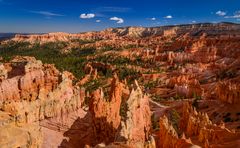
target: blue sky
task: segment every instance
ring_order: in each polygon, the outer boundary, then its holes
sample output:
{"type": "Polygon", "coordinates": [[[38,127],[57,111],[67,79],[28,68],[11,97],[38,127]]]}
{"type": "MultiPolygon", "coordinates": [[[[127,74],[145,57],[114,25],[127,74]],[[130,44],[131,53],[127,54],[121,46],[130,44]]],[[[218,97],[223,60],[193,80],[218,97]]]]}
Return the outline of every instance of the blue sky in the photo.
{"type": "Polygon", "coordinates": [[[135,26],[158,26],[190,23],[211,22],[231,22],[240,23],[240,0],[0,0],[0,32],[17,32],[21,33],[36,32],[54,32],[58,31],[65,32],[79,32],[95,30],[101,30],[110,27],[135,26]]]}

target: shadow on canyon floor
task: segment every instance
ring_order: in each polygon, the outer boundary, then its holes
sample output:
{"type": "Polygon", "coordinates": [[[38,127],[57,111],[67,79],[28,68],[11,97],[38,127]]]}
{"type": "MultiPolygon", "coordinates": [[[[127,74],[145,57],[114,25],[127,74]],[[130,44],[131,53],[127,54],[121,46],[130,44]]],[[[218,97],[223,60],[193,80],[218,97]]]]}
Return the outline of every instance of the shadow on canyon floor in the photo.
{"type": "Polygon", "coordinates": [[[69,130],[64,133],[64,137],[67,137],[67,139],[64,139],[59,147],[60,148],[84,148],[85,145],[91,145],[93,141],[92,139],[95,139],[93,126],[92,125],[92,118],[90,113],[87,113],[85,117],[84,118],[80,118],[78,117],[71,126],[69,130]]]}
{"type": "Polygon", "coordinates": [[[126,140],[120,137],[115,137],[115,136],[119,130],[120,129],[114,129],[112,125],[108,123],[106,117],[102,118],[96,118],[93,122],[91,113],[88,112],[84,118],[80,118],[78,117],[71,126],[69,130],[64,133],[64,134],[65,139],[61,142],[59,148],[84,148],[86,144],[87,145],[92,146],[92,145],[96,145],[100,143],[104,143],[108,144],[114,141],[115,141],[116,138],[122,140],[120,141],[124,141],[126,140]]]}

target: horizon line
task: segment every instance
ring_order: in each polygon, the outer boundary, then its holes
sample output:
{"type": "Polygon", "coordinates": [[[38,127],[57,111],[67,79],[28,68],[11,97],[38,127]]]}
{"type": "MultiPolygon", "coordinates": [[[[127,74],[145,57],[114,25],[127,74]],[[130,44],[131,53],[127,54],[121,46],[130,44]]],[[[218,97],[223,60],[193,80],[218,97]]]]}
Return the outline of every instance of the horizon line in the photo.
{"type": "Polygon", "coordinates": [[[240,21],[239,23],[235,22],[229,22],[231,21],[227,22],[224,21],[220,22],[206,22],[190,23],[174,24],[164,25],[148,26],[141,26],[143,25],[135,26],[137,25],[132,26],[126,25],[128,26],[116,27],[107,27],[102,29],[96,30],[86,31],[74,32],[58,31],[41,32],[0,32],[0,34],[24,34],[22,35],[27,34],[27,35],[30,34],[40,34],[57,33],[63,33],[76,34],[90,32],[98,32],[109,29],[120,28],[138,27],[147,28],[151,28],[168,27],[185,26],[191,25],[195,25],[210,24],[231,24],[240,25],[240,21]]]}

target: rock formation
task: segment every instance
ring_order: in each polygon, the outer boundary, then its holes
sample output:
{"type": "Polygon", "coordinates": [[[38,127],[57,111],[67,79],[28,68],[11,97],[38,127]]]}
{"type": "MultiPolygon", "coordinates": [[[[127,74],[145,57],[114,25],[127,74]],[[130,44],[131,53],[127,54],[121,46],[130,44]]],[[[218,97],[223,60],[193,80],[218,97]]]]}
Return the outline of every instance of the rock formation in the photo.
{"type": "MultiPolygon", "coordinates": [[[[0,133],[0,143],[2,148],[7,148],[12,147],[10,148],[17,147],[27,147],[32,148],[41,147],[42,139],[43,141],[43,136],[41,130],[41,129],[38,124],[25,125],[20,127],[14,125],[14,123],[4,123],[2,122],[2,118],[0,118],[0,124],[1,122],[0,128],[1,132],[0,133]],[[6,125],[1,125],[3,124],[8,124],[6,125]]],[[[2,112],[0,112],[0,113],[2,117],[2,112]]]]}
{"type": "Polygon", "coordinates": [[[236,145],[240,144],[234,140],[239,139],[240,133],[232,131],[224,127],[224,125],[218,125],[214,124],[210,121],[208,116],[206,113],[202,113],[198,112],[192,107],[191,107],[189,103],[185,103],[183,106],[182,117],[180,123],[180,128],[183,130],[187,137],[192,137],[196,136],[199,142],[200,142],[204,145],[213,146],[226,145],[230,143],[236,146],[236,145]]]}
{"type": "Polygon", "coordinates": [[[221,101],[225,103],[234,104],[239,104],[240,102],[240,77],[237,77],[237,78],[227,81],[225,81],[217,83],[216,90],[217,98],[221,101]]]}
{"type": "Polygon", "coordinates": [[[118,137],[116,141],[126,143],[127,145],[141,148],[147,145],[147,141],[148,141],[150,145],[149,144],[150,147],[154,145],[155,141],[151,141],[150,139],[151,133],[150,135],[151,123],[151,113],[149,103],[148,96],[144,95],[141,89],[136,81],[133,88],[125,105],[126,105],[126,114],[121,124],[120,130],[117,136],[118,137]]]}
{"type": "Polygon", "coordinates": [[[0,134],[0,140],[5,139],[0,142],[0,145],[7,145],[11,143],[13,147],[37,147],[41,145],[41,136],[40,128],[37,123],[41,120],[57,116],[60,117],[81,108],[81,104],[84,98],[84,92],[77,85],[76,87],[72,85],[72,81],[73,77],[71,73],[67,72],[60,73],[53,65],[44,65],[39,61],[34,58],[26,57],[17,57],[10,62],[11,69],[9,67],[8,76],[0,82],[0,111],[1,119],[0,129],[7,132],[0,134]],[[14,136],[19,136],[19,139],[14,140],[10,138],[17,138],[14,136]]]}
{"type": "Polygon", "coordinates": [[[2,81],[7,78],[7,70],[4,66],[4,65],[0,63],[0,81],[2,81]]]}
{"type": "Polygon", "coordinates": [[[109,96],[109,98],[106,97],[101,89],[94,91],[92,95],[90,106],[90,111],[93,116],[93,124],[95,131],[97,143],[101,143],[102,142],[106,144],[111,144],[116,145],[116,143],[121,143],[131,147],[137,147],[141,148],[146,147],[150,147],[155,148],[155,142],[151,135],[150,131],[151,127],[151,114],[148,100],[149,98],[145,95],[143,93],[137,83],[135,81],[135,85],[130,94],[125,94],[128,96],[126,102],[122,100],[124,97],[124,84],[120,83],[117,77],[115,77],[112,82],[111,89],[109,96]]]}
{"type": "Polygon", "coordinates": [[[165,116],[163,117],[161,117],[159,122],[160,126],[159,137],[159,143],[158,147],[161,148],[171,147],[172,148],[184,148],[193,146],[193,145],[190,139],[186,139],[185,135],[183,134],[182,138],[179,138],[177,133],[174,128],[170,125],[167,117],[165,116]]]}
{"type": "Polygon", "coordinates": [[[16,35],[12,40],[17,42],[26,41],[31,43],[38,42],[42,43],[49,42],[54,42],[59,41],[68,42],[75,39],[90,40],[99,40],[103,39],[108,40],[117,40],[122,39],[120,40],[131,38],[140,38],[156,36],[168,36],[173,37],[186,34],[192,35],[190,36],[197,35],[203,31],[208,33],[210,34],[217,35],[227,33],[225,32],[231,33],[231,35],[237,34],[237,32],[240,28],[239,25],[235,24],[220,23],[218,24],[195,24],[189,25],[173,26],[153,27],[149,28],[139,27],[134,27],[114,28],[110,28],[102,31],[96,32],[90,32],[75,34],[62,33],[62,32],[55,33],[51,33],[39,35],[35,34],[36,35],[16,35]]]}
{"type": "Polygon", "coordinates": [[[181,96],[190,97],[197,96],[201,96],[202,94],[202,89],[198,80],[196,79],[194,75],[179,75],[181,76],[171,78],[168,83],[169,88],[170,87],[174,87],[174,90],[175,88],[177,94],[181,96]]]}
{"type": "Polygon", "coordinates": [[[112,82],[111,86],[111,90],[109,94],[109,98],[106,97],[108,96],[104,96],[104,93],[102,89],[99,89],[93,92],[91,99],[90,106],[89,104],[89,109],[93,117],[93,124],[96,137],[96,141],[99,143],[104,142],[107,144],[114,141],[115,136],[117,132],[117,130],[120,124],[121,119],[120,112],[120,107],[122,99],[123,84],[119,82],[118,78],[116,77],[115,77],[112,82]]]}
{"type": "Polygon", "coordinates": [[[40,35],[22,35],[18,34],[14,37],[13,41],[22,42],[28,42],[33,43],[37,42],[41,43],[50,42],[65,41],[69,41],[70,34],[66,33],[58,32],[60,33],[52,33],[40,35]]]}

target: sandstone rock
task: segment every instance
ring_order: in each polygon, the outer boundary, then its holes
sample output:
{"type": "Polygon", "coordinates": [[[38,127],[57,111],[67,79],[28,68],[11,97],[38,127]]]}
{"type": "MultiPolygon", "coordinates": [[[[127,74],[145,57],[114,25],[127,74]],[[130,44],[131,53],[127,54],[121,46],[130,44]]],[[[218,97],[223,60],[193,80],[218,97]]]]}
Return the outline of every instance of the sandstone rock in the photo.
{"type": "Polygon", "coordinates": [[[182,75],[180,76],[171,78],[168,83],[169,88],[174,86],[174,89],[178,95],[188,97],[201,96],[202,94],[202,89],[199,82],[195,77],[194,75],[182,75]]]}
{"type": "Polygon", "coordinates": [[[231,143],[234,145],[238,145],[238,144],[235,139],[239,139],[240,135],[240,133],[239,132],[235,132],[228,129],[221,125],[216,125],[212,123],[209,119],[208,115],[206,113],[202,113],[198,112],[187,103],[185,103],[183,107],[182,118],[180,123],[180,127],[185,133],[188,137],[198,136],[198,141],[202,143],[203,144],[211,146],[224,145],[226,146],[231,143]]]}
{"type": "Polygon", "coordinates": [[[32,43],[37,42],[43,43],[48,42],[65,41],[69,41],[69,38],[70,34],[64,33],[58,32],[60,33],[52,33],[40,35],[23,35],[17,34],[12,40],[14,41],[21,42],[23,41],[32,43]]]}
{"type": "Polygon", "coordinates": [[[178,27],[174,27],[174,28],[166,30],[164,30],[164,36],[169,37],[175,37],[177,35],[177,31],[179,28],[178,27]]]}
{"type": "Polygon", "coordinates": [[[109,94],[109,98],[104,97],[103,89],[99,89],[93,92],[91,99],[90,106],[89,104],[89,109],[93,117],[93,120],[96,138],[97,143],[104,142],[107,144],[114,141],[115,136],[118,128],[120,124],[121,118],[120,113],[120,109],[123,85],[124,84],[120,83],[117,77],[115,77],[112,82],[111,86],[111,90],[109,94]]]}
{"type": "Polygon", "coordinates": [[[21,127],[18,127],[14,125],[14,121],[11,116],[5,114],[7,116],[1,116],[5,113],[1,112],[0,113],[0,123],[4,123],[2,124],[0,124],[0,144],[2,148],[17,147],[24,147],[33,148],[40,147],[42,142],[42,135],[40,126],[37,123],[29,125],[30,124],[25,125],[21,127]],[[11,119],[7,121],[6,119],[11,119]]]}
{"type": "Polygon", "coordinates": [[[42,142],[42,136],[40,130],[38,126],[35,130],[32,126],[29,130],[29,126],[25,129],[12,126],[7,126],[9,127],[1,127],[0,138],[1,147],[3,148],[16,147],[24,147],[33,148],[40,147],[42,142]]]}
{"type": "Polygon", "coordinates": [[[107,144],[107,147],[117,147],[117,143],[130,147],[134,147],[145,148],[143,147],[155,148],[155,140],[151,136],[150,132],[151,126],[151,113],[149,105],[148,96],[144,95],[136,81],[130,94],[124,88],[124,84],[120,83],[116,75],[112,81],[111,90],[109,94],[109,98],[106,97],[101,89],[94,91],[91,98],[90,108],[93,118],[93,124],[95,131],[97,143],[103,142],[103,143],[107,144]]]}
{"type": "Polygon", "coordinates": [[[159,125],[160,123],[159,138],[159,143],[158,147],[161,148],[171,147],[172,148],[181,148],[192,147],[193,145],[190,139],[186,139],[184,135],[184,133],[182,137],[183,138],[179,138],[177,133],[174,128],[170,125],[168,120],[166,116],[165,116],[161,118],[160,117],[159,125]]]}
{"type": "Polygon", "coordinates": [[[68,114],[81,108],[81,105],[84,100],[85,91],[79,86],[73,86],[72,80],[75,78],[70,72],[64,72],[60,73],[53,65],[44,65],[39,61],[34,58],[28,57],[17,57],[11,61],[9,65],[13,67],[9,72],[11,77],[6,77],[0,84],[0,132],[0,143],[1,147],[41,147],[41,130],[38,122],[47,118],[57,117],[62,118],[68,114]]]}
{"type": "Polygon", "coordinates": [[[216,89],[217,99],[218,99],[223,102],[225,103],[234,104],[239,104],[240,102],[240,77],[238,77],[236,78],[228,81],[224,81],[217,83],[216,89]]]}
{"type": "MultiPolygon", "coordinates": [[[[142,148],[144,147],[148,140],[150,141],[151,118],[151,113],[149,105],[148,96],[144,95],[139,86],[137,82],[136,80],[133,88],[126,103],[127,108],[126,111],[126,117],[122,117],[125,119],[121,123],[121,125],[119,133],[117,136],[117,141],[121,142],[125,142],[127,145],[142,148]]],[[[151,141],[153,143],[149,145],[154,145],[156,141],[151,141]]]]}
{"type": "Polygon", "coordinates": [[[7,78],[7,70],[1,62],[0,64],[0,81],[2,81],[7,78]]]}
{"type": "Polygon", "coordinates": [[[93,79],[93,80],[97,78],[98,74],[97,69],[95,69],[88,63],[89,64],[85,65],[84,70],[85,74],[86,74],[82,79],[78,81],[77,85],[81,86],[85,84],[92,79],[93,79]]]}

